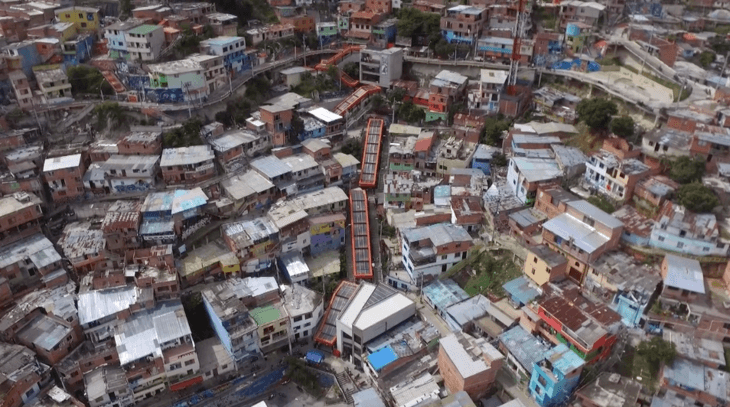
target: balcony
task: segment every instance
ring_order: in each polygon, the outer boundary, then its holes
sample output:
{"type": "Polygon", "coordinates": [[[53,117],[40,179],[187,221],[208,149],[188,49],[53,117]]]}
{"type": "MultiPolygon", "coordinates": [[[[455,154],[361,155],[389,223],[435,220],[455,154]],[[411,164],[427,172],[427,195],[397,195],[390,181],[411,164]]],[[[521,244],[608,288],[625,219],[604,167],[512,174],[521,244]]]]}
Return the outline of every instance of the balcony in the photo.
{"type": "Polygon", "coordinates": [[[436,261],[436,256],[432,248],[421,248],[420,250],[417,248],[410,248],[408,256],[413,265],[416,266],[435,263],[436,261]]]}

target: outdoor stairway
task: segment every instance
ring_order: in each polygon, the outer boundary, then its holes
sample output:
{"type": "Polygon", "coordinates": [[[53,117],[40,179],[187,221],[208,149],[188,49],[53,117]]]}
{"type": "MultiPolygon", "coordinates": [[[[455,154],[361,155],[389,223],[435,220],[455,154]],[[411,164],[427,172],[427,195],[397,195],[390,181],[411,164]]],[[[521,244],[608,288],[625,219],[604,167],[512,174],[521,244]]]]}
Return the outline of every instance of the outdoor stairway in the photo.
{"type": "Polygon", "coordinates": [[[346,372],[342,371],[335,374],[335,376],[344,394],[345,399],[348,404],[353,404],[354,402],[352,395],[357,392],[357,388],[355,384],[350,377],[346,372]]]}

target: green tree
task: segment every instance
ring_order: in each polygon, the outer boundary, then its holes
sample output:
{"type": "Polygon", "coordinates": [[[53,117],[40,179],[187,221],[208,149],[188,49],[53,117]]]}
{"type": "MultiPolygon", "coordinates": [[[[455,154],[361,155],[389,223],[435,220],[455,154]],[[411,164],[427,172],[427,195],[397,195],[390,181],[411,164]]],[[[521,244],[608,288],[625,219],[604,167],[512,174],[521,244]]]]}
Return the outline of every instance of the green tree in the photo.
{"type": "Polygon", "coordinates": [[[626,138],[630,138],[634,135],[635,129],[635,123],[633,119],[629,116],[620,116],[622,117],[614,118],[611,122],[611,131],[615,134],[621,137],[626,138]]]}
{"type": "Polygon", "coordinates": [[[678,202],[692,212],[702,213],[711,212],[714,208],[720,204],[719,200],[711,189],[698,182],[681,185],[677,192],[677,198],[678,202]]]}
{"type": "Polygon", "coordinates": [[[708,51],[704,51],[700,54],[699,59],[700,64],[703,68],[707,68],[710,64],[714,62],[716,57],[715,53],[708,51]]]}
{"type": "Polygon", "coordinates": [[[131,0],[121,0],[120,3],[120,9],[121,15],[126,16],[131,16],[132,6],[131,0]]]}
{"type": "Polygon", "coordinates": [[[393,103],[394,102],[402,102],[406,95],[406,90],[402,88],[394,88],[394,89],[388,92],[387,97],[389,101],[389,102],[393,103]]]}
{"type": "Polygon", "coordinates": [[[183,123],[182,126],[176,128],[163,134],[163,144],[165,148],[171,148],[184,147],[203,144],[203,141],[200,136],[200,132],[202,127],[202,123],[199,118],[194,117],[183,123]]]}
{"type": "Polygon", "coordinates": [[[425,118],[425,111],[409,101],[404,103],[400,105],[397,111],[398,118],[408,123],[418,123],[425,118]]]}
{"type": "Polygon", "coordinates": [[[119,104],[115,102],[104,102],[95,106],[93,113],[96,117],[96,125],[98,130],[103,130],[109,127],[113,129],[124,129],[128,128],[128,116],[119,104]]]}
{"type": "Polygon", "coordinates": [[[384,106],[385,104],[385,99],[382,95],[378,94],[372,98],[372,105],[373,109],[378,109],[384,106]]]}
{"type": "Polygon", "coordinates": [[[507,166],[508,162],[507,157],[503,154],[498,152],[493,155],[490,164],[499,167],[503,167],[507,166]]]}
{"type": "Polygon", "coordinates": [[[448,43],[445,39],[441,38],[434,46],[433,49],[436,55],[443,58],[446,58],[453,54],[456,48],[453,44],[448,43]]]}
{"type": "Polygon", "coordinates": [[[441,38],[440,21],[440,16],[437,14],[423,12],[411,7],[402,8],[398,14],[397,31],[399,36],[411,38],[422,36],[426,37],[432,42],[441,38]]]}
{"type": "Polygon", "coordinates": [[[339,81],[339,68],[335,65],[330,65],[327,70],[327,73],[332,80],[332,81],[337,82],[339,81]]]}
{"type": "Polygon", "coordinates": [[[355,63],[348,63],[343,67],[343,71],[349,76],[354,79],[358,79],[360,75],[360,68],[359,64],[355,63]]]}
{"type": "Polygon", "coordinates": [[[98,69],[83,65],[68,68],[67,73],[72,89],[73,94],[79,96],[85,94],[90,94],[96,96],[100,94],[100,91],[106,95],[113,95],[114,91],[110,84],[106,80],[98,69]]]}
{"type": "Polygon", "coordinates": [[[668,163],[669,169],[669,177],[680,184],[686,184],[694,182],[700,182],[705,172],[705,165],[704,160],[687,156],[682,156],[668,163]]]}
{"type": "Polygon", "coordinates": [[[659,337],[655,336],[651,340],[641,342],[637,348],[637,353],[645,359],[650,365],[653,371],[652,375],[657,373],[661,364],[669,364],[673,362],[677,355],[676,347],[673,343],[666,341],[659,337]]]}
{"type": "Polygon", "coordinates": [[[289,135],[289,143],[293,145],[298,143],[298,137],[303,134],[305,130],[304,123],[300,116],[296,113],[292,116],[291,126],[288,133],[289,135]]]}
{"type": "Polygon", "coordinates": [[[487,117],[485,123],[485,125],[481,132],[480,138],[481,142],[487,144],[498,147],[501,146],[501,141],[503,132],[509,130],[511,126],[511,122],[507,120],[501,119],[498,117],[487,117]]]}
{"type": "Polygon", "coordinates": [[[585,123],[590,128],[595,131],[605,129],[607,129],[613,115],[617,114],[618,110],[616,104],[609,100],[602,98],[598,98],[594,99],[583,99],[578,105],[576,109],[579,119],[585,123]]]}

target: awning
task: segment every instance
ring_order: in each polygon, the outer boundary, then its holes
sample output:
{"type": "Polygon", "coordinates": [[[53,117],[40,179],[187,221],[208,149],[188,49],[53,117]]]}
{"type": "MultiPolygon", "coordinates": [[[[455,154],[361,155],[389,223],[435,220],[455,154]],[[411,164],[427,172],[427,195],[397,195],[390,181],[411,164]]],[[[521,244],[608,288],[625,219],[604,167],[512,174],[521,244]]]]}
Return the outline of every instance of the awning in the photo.
{"type": "Polygon", "coordinates": [[[305,358],[307,362],[311,362],[312,363],[317,364],[321,363],[324,359],[324,354],[320,352],[313,350],[309,350],[311,351],[308,351],[305,358]]]}

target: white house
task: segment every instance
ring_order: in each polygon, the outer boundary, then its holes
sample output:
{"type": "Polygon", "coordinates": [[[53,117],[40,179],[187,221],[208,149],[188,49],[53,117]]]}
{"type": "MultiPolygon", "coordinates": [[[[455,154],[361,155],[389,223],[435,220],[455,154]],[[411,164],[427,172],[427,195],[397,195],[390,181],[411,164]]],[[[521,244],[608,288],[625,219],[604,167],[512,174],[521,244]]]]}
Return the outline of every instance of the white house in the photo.
{"type": "Polygon", "coordinates": [[[125,38],[127,50],[131,59],[136,59],[144,61],[153,61],[157,59],[164,47],[165,39],[163,26],[144,24],[125,32],[125,38]]]}

